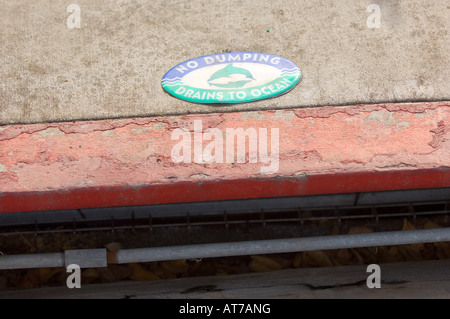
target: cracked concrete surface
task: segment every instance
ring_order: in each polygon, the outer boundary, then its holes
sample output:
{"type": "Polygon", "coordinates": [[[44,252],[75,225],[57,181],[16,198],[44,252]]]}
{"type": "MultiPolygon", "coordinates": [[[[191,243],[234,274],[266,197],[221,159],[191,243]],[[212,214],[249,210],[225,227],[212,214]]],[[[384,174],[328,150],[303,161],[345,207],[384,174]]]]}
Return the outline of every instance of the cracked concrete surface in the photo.
{"type": "Polygon", "coordinates": [[[159,0],[151,1],[129,0],[114,1],[98,0],[76,0],[81,10],[81,28],[68,29],[66,21],[70,14],[66,10],[69,3],[61,0],[12,1],[0,0],[0,60],[0,125],[65,121],[139,117],[201,113],[267,110],[329,105],[346,105],[393,102],[449,100],[449,5],[447,1],[431,0],[352,0],[348,1],[322,0],[312,2],[296,0],[217,0],[205,1],[159,0]],[[160,81],[166,71],[185,60],[208,54],[232,51],[254,51],[281,55],[298,64],[304,75],[301,83],[293,91],[276,99],[221,107],[193,104],[176,99],[163,92],[160,81]],[[373,2],[381,7],[381,28],[367,28],[369,14],[366,7],[373,2]]]}

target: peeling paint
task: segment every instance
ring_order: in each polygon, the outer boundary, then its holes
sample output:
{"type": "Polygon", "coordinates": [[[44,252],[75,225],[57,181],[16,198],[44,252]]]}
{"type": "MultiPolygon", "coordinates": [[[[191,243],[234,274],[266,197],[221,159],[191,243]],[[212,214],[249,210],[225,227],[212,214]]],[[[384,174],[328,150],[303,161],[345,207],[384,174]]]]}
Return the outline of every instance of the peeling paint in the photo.
{"type": "Polygon", "coordinates": [[[51,127],[39,132],[39,134],[45,137],[60,136],[66,134],[58,128],[55,128],[51,127]]]}
{"type": "Polygon", "coordinates": [[[450,132],[450,125],[445,125],[445,121],[439,121],[437,124],[437,128],[430,131],[435,134],[434,135],[432,141],[428,144],[434,148],[437,148],[441,146],[445,139],[444,136],[449,130],[450,132]]]}
{"type": "Polygon", "coordinates": [[[266,116],[265,113],[256,111],[251,111],[253,112],[246,112],[242,113],[241,119],[252,119],[261,120],[259,121],[265,120],[266,116]]]}
{"type": "Polygon", "coordinates": [[[306,179],[307,178],[307,174],[303,172],[299,171],[301,172],[297,172],[292,175],[294,176],[302,179],[306,179]]]}
{"type": "Polygon", "coordinates": [[[273,117],[285,120],[291,120],[295,115],[294,111],[290,110],[276,110],[273,117]]]}
{"type": "Polygon", "coordinates": [[[140,125],[145,125],[156,121],[152,118],[145,119],[132,119],[116,120],[98,121],[72,122],[68,123],[66,122],[62,123],[40,124],[19,125],[15,126],[6,127],[3,132],[0,132],[0,141],[13,139],[23,134],[32,134],[41,132],[51,128],[59,129],[61,131],[66,134],[87,134],[93,132],[101,132],[124,127],[131,124],[140,125]]]}
{"type": "Polygon", "coordinates": [[[384,124],[387,126],[391,126],[396,123],[396,120],[391,112],[385,110],[381,110],[379,111],[375,111],[371,112],[367,118],[366,117],[365,122],[369,122],[380,123],[384,124]]]}
{"type": "Polygon", "coordinates": [[[132,128],[131,130],[132,134],[148,134],[148,130],[151,128],[148,127],[143,127],[139,128],[132,128]]]}
{"type": "Polygon", "coordinates": [[[162,122],[160,122],[153,124],[151,127],[151,129],[159,130],[161,129],[165,129],[166,125],[166,124],[162,122]]]}
{"type": "Polygon", "coordinates": [[[103,136],[114,136],[114,130],[106,130],[108,131],[104,131],[100,134],[103,136]]]}
{"type": "Polygon", "coordinates": [[[429,110],[434,110],[441,107],[450,107],[450,102],[446,101],[441,102],[417,103],[392,103],[382,104],[362,105],[344,106],[340,107],[334,106],[325,106],[314,108],[298,108],[293,110],[297,118],[307,118],[311,117],[320,118],[327,118],[336,114],[344,114],[350,116],[358,115],[362,113],[366,113],[374,111],[381,111],[396,112],[401,111],[411,113],[423,113],[429,110]]]}
{"type": "Polygon", "coordinates": [[[206,179],[210,177],[210,176],[206,174],[198,173],[199,174],[194,174],[190,176],[190,178],[197,179],[206,179]]]}
{"type": "Polygon", "coordinates": [[[397,125],[397,130],[400,131],[409,127],[410,125],[411,124],[407,121],[401,121],[403,122],[399,122],[397,125]]]}
{"type": "MultiPolygon", "coordinates": [[[[86,134],[95,131],[105,131],[124,127],[131,124],[140,125],[145,125],[156,122],[156,127],[159,127],[159,123],[163,123],[172,129],[178,125],[175,122],[181,117],[173,116],[168,117],[152,118],[136,118],[115,120],[97,121],[64,122],[60,123],[19,125],[5,126],[0,127],[0,141],[12,139],[22,134],[33,134],[51,128],[56,128],[67,134],[72,133],[86,134]]],[[[299,108],[291,110],[297,118],[327,118],[335,114],[344,114],[352,116],[367,112],[378,111],[383,110],[391,112],[401,111],[416,114],[421,117],[425,112],[439,108],[445,108],[450,107],[450,102],[445,101],[441,102],[417,103],[399,103],[364,105],[357,105],[344,107],[326,106],[314,108],[299,108]]],[[[264,120],[266,116],[264,111],[259,112],[258,111],[241,113],[243,119],[252,118],[259,120],[264,120]]],[[[209,127],[215,127],[219,125],[224,121],[223,114],[217,114],[213,116],[220,121],[209,127]]],[[[188,115],[181,118],[190,118],[188,115]]]]}
{"type": "MultiPolygon", "coordinates": [[[[220,181],[267,177],[260,173],[261,165],[239,164],[202,165],[192,164],[174,165],[170,160],[172,147],[178,142],[171,140],[171,130],[180,127],[193,130],[194,120],[203,120],[203,130],[212,127],[223,129],[229,127],[277,127],[280,131],[280,167],[274,178],[288,176],[301,182],[305,176],[314,178],[314,174],[338,175],[344,172],[365,171],[381,168],[396,170],[411,167],[402,164],[409,164],[418,169],[426,169],[449,166],[449,143],[445,134],[449,132],[450,110],[446,103],[437,102],[421,107],[407,104],[413,110],[425,110],[425,119],[417,118],[416,113],[403,110],[389,112],[386,105],[360,105],[344,107],[325,107],[321,111],[317,108],[253,112],[249,118],[265,114],[265,121],[242,120],[243,113],[194,114],[170,117],[95,121],[91,123],[55,123],[9,126],[0,133],[1,147],[0,162],[8,169],[8,173],[2,173],[1,191],[46,191],[46,187],[53,187],[53,192],[75,187],[101,187],[107,185],[132,185],[175,184],[187,181],[197,185],[220,181]],[[367,118],[376,121],[368,123],[384,123],[367,125],[367,118]],[[56,144],[54,134],[60,136],[56,144]],[[134,134],[142,131],[148,134],[134,134]],[[297,117],[298,111],[303,117],[297,117]],[[292,116],[288,122],[284,120],[292,116]]],[[[204,148],[208,141],[203,141],[204,148]]]]}
{"type": "Polygon", "coordinates": [[[0,165],[0,172],[7,172],[8,170],[5,165],[1,164],[0,165]]]}

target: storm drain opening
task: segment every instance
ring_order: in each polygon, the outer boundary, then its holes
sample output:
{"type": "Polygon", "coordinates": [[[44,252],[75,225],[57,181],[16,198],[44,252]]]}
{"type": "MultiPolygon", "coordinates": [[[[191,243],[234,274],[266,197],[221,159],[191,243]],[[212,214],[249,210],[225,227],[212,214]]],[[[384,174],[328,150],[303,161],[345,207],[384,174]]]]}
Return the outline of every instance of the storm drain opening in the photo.
{"type": "Polygon", "coordinates": [[[4,289],[57,284],[64,284],[67,274],[64,267],[71,263],[79,262],[84,274],[84,282],[112,282],[118,280],[147,280],[209,275],[224,275],[246,272],[276,270],[288,268],[330,266],[450,258],[450,189],[393,192],[325,195],[296,198],[283,198],[151,206],[34,213],[0,214],[0,277],[4,289]]]}

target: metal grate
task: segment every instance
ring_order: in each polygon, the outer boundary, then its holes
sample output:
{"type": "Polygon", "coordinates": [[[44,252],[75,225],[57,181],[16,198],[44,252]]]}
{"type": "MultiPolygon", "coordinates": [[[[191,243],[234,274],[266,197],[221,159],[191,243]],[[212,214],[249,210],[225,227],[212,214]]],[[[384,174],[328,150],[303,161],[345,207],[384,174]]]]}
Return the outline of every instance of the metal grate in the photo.
{"type": "MultiPolygon", "coordinates": [[[[23,235],[36,235],[66,233],[101,232],[135,231],[142,230],[151,233],[159,229],[163,230],[172,229],[191,231],[200,229],[207,232],[208,228],[230,230],[234,228],[260,228],[263,233],[268,227],[285,226],[292,228],[298,228],[307,224],[330,222],[342,223],[364,221],[376,228],[385,229],[393,219],[409,218],[414,224],[418,218],[450,214],[450,201],[446,200],[417,202],[406,202],[391,204],[381,204],[323,207],[284,207],[267,209],[261,208],[257,210],[246,208],[246,201],[241,201],[241,209],[224,210],[220,212],[211,212],[204,214],[199,211],[192,211],[190,206],[186,205],[184,214],[178,210],[173,214],[152,214],[152,207],[146,207],[149,211],[146,216],[144,207],[139,207],[139,214],[136,213],[136,208],[125,208],[115,209],[105,210],[103,215],[100,219],[96,210],[78,210],[78,214],[84,218],[55,222],[50,219],[25,223],[17,226],[7,222],[0,226],[0,236],[23,235]],[[121,214],[116,214],[120,210],[121,214]]],[[[53,213],[54,217],[65,212],[53,213]]],[[[311,235],[310,231],[307,235],[311,235]]]]}

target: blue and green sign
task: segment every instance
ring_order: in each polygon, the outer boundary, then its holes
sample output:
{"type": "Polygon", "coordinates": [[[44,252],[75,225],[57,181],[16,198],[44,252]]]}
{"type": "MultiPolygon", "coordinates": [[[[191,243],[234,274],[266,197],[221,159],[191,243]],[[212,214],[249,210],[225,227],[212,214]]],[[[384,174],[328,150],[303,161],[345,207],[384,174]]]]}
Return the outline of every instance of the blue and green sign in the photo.
{"type": "Polygon", "coordinates": [[[162,86],[168,93],[176,97],[190,102],[212,104],[222,103],[227,104],[248,102],[272,98],[286,93],[292,89],[300,82],[302,76],[300,68],[292,62],[279,56],[269,54],[250,52],[236,52],[210,55],[186,61],[174,67],[165,74],[162,80],[162,86]]]}

